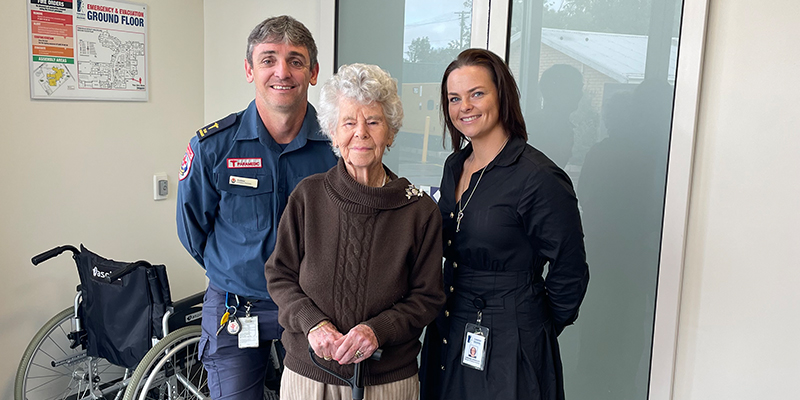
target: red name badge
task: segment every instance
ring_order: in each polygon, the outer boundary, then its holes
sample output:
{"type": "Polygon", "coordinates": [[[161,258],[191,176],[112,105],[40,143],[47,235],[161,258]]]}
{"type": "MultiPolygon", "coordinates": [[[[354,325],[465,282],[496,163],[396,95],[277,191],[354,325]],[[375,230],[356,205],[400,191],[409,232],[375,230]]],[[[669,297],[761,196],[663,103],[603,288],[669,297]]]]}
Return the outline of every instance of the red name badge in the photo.
{"type": "Polygon", "coordinates": [[[227,161],[227,168],[231,169],[246,168],[262,168],[262,158],[228,158],[227,161]]]}

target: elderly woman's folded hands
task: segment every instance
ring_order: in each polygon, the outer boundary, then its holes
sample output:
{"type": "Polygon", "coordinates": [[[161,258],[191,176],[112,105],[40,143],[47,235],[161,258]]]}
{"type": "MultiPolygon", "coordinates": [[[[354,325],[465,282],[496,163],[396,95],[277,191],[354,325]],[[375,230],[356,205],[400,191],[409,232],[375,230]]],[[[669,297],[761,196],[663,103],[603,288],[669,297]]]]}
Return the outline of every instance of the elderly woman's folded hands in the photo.
{"type": "Polygon", "coordinates": [[[342,335],[332,323],[326,320],[321,322],[309,331],[308,338],[309,343],[317,356],[326,360],[326,361],[335,360],[341,365],[357,363],[369,358],[378,348],[377,338],[371,328],[363,324],[356,325],[346,335],[342,335]]]}
{"type": "Polygon", "coordinates": [[[339,346],[337,351],[334,356],[334,359],[338,360],[341,365],[345,364],[358,363],[369,358],[378,348],[378,344],[377,339],[372,329],[365,324],[359,324],[352,328],[347,334],[336,340],[336,344],[339,346]]]}

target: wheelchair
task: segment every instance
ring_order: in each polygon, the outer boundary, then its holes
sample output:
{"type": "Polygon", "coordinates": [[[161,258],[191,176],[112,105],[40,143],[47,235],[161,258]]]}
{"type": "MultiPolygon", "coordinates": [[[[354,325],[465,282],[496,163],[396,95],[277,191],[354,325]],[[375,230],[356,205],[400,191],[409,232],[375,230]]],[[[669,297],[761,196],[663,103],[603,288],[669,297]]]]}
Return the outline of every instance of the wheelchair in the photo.
{"type": "Polygon", "coordinates": [[[154,266],[144,261],[123,263],[103,258],[85,249],[68,245],[57,247],[32,258],[34,266],[69,251],[76,263],[81,279],[73,305],[52,317],[34,336],[23,355],[15,379],[15,400],[64,399],[78,400],[101,399],[113,400],[128,399],[208,399],[207,374],[198,358],[198,347],[201,334],[200,320],[202,312],[203,291],[172,304],[164,265],[154,266]],[[131,304],[145,304],[145,317],[129,312],[131,304]],[[125,330],[125,334],[105,337],[108,327],[125,330]],[[145,334],[141,337],[135,332],[142,332],[143,325],[145,334]]]}

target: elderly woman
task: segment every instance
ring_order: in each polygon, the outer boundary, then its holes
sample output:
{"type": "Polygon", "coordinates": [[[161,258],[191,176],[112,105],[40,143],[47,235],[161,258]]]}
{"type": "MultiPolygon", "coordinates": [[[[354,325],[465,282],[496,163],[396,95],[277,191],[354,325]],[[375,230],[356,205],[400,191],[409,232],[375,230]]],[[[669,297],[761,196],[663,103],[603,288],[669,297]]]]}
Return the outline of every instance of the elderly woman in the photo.
{"type": "Polygon", "coordinates": [[[416,399],[418,395],[417,356],[420,349],[419,337],[424,326],[433,321],[444,302],[441,273],[441,216],[435,203],[406,180],[397,176],[382,164],[382,156],[393,141],[401,125],[403,114],[395,80],[378,66],[354,64],[344,66],[322,87],[318,118],[322,129],[330,137],[335,151],[340,157],[338,164],[326,173],[310,176],[300,183],[290,197],[279,226],[276,248],[265,267],[269,293],[279,308],[279,322],[285,329],[281,337],[287,353],[281,387],[281,399],[351,399],[351,389],[313,364],[308,351],[309,344],[326,367],[344,376],[352,375],[354,363],[367,362],[364,374],[366,399],[416,399]],[[367,360],[378,347],[384,350],[380,361],[367,360]]]}

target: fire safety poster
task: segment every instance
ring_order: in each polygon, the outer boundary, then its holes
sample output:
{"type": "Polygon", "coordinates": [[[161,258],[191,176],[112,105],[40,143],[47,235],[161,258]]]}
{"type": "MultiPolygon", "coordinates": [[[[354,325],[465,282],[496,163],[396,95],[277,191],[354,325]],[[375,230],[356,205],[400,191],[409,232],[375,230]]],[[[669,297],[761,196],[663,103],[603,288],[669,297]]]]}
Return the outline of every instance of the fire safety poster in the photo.
{"type": "Polygon", "coordinates": [[[121,1],[97,0],[28,0],[28,5],[31,97],[35,99],[147,101],[148,97],[146,33],[148,22],[146,5],[121,1]]]}

